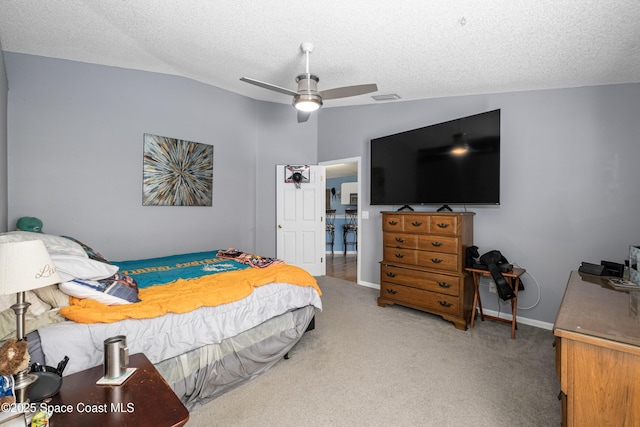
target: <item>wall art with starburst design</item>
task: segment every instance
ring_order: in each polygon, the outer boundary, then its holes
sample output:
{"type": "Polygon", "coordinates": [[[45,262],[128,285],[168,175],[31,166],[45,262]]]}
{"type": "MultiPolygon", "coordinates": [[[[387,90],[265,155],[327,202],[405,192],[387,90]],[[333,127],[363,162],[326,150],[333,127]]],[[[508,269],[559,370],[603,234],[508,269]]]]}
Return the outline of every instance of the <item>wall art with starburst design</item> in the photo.
{"type": "Polygon", "coordinates": [[[143,206],[212,206],[213,166],[213,146],[195,142],[149,134],[144,134],[143,171],[143,206]]]}

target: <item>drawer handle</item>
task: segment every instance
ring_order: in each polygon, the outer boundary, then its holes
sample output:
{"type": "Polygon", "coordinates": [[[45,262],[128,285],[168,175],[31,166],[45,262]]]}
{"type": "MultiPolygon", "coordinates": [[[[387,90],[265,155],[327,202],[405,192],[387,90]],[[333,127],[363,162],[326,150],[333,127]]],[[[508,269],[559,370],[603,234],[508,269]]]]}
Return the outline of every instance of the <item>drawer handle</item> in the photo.
{"type": "Polygon", "coordinates": [[[397,276],[396,275],[396,274],[392,272],[386,272],[386,274],[387,276],[392,278],[397,276]]]}
{"type": "Polygon", "coordinates": [[[406,240],[400,237],[396,237],[395,240],[400,243],[404,243],[405,241],[406,240]]]}
{"type": "Polygon", "coordinates": [[[440,242],[431,242],[432,246],[437,247],[439,247],[443,244],[440,242]]]}
{"type": "Polygon", "coordinates": [[[436,225],[440,228],[446,228],[450,225],[446,223],[439,223],[436,225]]]}
{"type": "Polygon", "coordinates": [[[438,301],[441,306],[446,307],[451,307],[453,304],[446,301],[438,301]]]}
{"type": "Polygon", "coordinates": [[[441,259],[433,258],[430,260],[434,263],[438,264],[442,262],[443,260],[441,259]]]}
{"type": "Polygon", "coordinates": [[[393,225],[397,225],[398,223],[397,221],[391,220],[387,222],[389,223],[387,224],[393,225]]]}
{"type": "Polygon", "coordinates": [[[404,256],[404,255],[400,253],[396,253],[395,256],[397,258],[403,258],[404,256]]]}
{"type": "Polygon", "coordinates": [[[449,288],[453,285],[446,282],[438,282],[438,285],[443,288],[449,288]]]}
{"type": "Polygon", "coordinates": [[[392,295],[398,293],[393,289],[386,289],[387,293],[392,294],[392,295]]]}
{"type": "Polygon", "coordinates": [[[415,221],[410,224],[413,226],[418,227],[422,225],[422,222],[416,221],[415,221]]]}

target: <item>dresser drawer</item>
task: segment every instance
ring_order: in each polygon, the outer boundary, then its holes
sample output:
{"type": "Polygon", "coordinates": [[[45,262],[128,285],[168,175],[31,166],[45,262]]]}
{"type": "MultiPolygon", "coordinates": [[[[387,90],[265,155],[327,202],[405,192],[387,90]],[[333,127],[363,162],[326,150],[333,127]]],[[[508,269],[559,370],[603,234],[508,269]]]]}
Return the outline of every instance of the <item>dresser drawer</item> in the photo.
{"type": "Polygon", "coordinates": [[[430,233],[448,235],[459,235],[458,223],[459,224],[457,216],[447,216],[443,215],[441,216],[429,216],[429,229],[430,233]]]}
{"type": "Polygon", "coordinates": [[[410,249],[399,248],[389,247],[384,247],[383,252],[384,260],[394,262],[400,262],[400,263],[416,265],[418,262],[418,254],[416,250],[410,249]]]}
{"type": "Polygon", "coordinates": [[[418,239],[418,248],[423,250],[441,252],[446,253],[457,254],[459,250],[459,237],[453,237],[433,235],[420,235],[418,239]]]}
{"type": "Polygon", "coordinates": [[[390,231],[418,233],[423,233],[428,232],[429,226],[429,216],[421,215],[415,214],[417,215],[406,214],[402,215],[398,214],[383,214],[383,231],[390,231]]]}
{"type": "Polygon", "coordinates": [[[383,242],[384,246],[415,249],[418,248],[418,240],[420,236],[416,235],[401,233],[384,233],[383,242]]]}
{"type": "Polygon", "coordinates": [[[437,252],[423,251],[418,251],[418,265],[435,269],[454,272],[458,271],[458,255],[437,252]]]}
{"type": "Polygon", "coordinates": [[[400,231],[398,232],[404,231],[403,226],[404,220],[402,215],[393,215],[383,214],[383,222],[382,226],[384,231],[400,231]]]}
{"type": "Polygon", "coordinates": [[[403,231],[408,232],[423,233],[428,232],[429,222],[429,217],[422,215],[405,215],[404,220],[403,231]]]}
{"type": "Polygon", "coordinates": [[[381,280],[397,284],[405,285],[421,289],[433,291],[455,296],[458,295],[463,282],[463,278],[456,276],[452,276],[422,271],[412,269],[408,268],[382,264],[381,267],[381,280]]]}
{"type": "Polygon", "coordinates": [[[448,295],[405,286],[382,281],[381,286],[381,298],[387,298],[392,300],[422,307],[428,310],[455,315],[459,313],[459,297],[448,295]]]}

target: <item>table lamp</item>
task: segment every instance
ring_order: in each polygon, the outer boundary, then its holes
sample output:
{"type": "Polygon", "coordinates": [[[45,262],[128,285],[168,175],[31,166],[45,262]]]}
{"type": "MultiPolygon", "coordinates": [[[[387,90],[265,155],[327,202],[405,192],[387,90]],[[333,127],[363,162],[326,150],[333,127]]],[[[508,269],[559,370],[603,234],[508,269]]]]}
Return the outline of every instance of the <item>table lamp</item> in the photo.
{"type": "MultiPolygon", "coordinates": [[[[17,303],[11,306],[16,315],[16,336],[18,340],[25,340],[25,315],[30,303],[25,301],[25,292],[31,290],[62,282],[42,240],[29,240],[25,241],[0,244],[0,295],[17,294],[17,303]]],[[[27,402],[27,389],[38,377],[29,374],[29,367],[15,375],[14,389],[17,402],[27,402]]]]}

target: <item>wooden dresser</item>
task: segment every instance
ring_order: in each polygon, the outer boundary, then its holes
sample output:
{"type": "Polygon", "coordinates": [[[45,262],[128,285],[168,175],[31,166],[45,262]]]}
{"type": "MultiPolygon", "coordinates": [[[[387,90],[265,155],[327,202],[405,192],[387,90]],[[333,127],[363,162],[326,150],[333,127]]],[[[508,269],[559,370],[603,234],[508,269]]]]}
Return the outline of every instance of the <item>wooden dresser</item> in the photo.
{"type": "Polygon", "coordinates": [[[554,326],[556,338],[556,361],[562,394],[563,426],[640,426],[640,319],[638,315],[638,292],[618,291],[610,287],[606,278],[572,271],[554,326]]]}
{"type": "Polygon", "coordinates": [[[382,212],[383,244],[383,259],[381,263],[381,285],[378,305],[383,307],[387,304],[398,304],[439,315],[453,323],[457,329],[465,330],[470,319],[474,292],[474,286],[470,275],[464,272],[466,248],[473,245],[473,213],[393,212],[382,212]]]}

